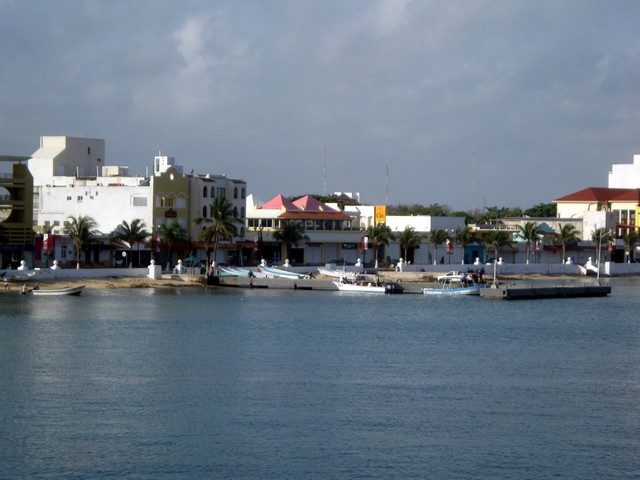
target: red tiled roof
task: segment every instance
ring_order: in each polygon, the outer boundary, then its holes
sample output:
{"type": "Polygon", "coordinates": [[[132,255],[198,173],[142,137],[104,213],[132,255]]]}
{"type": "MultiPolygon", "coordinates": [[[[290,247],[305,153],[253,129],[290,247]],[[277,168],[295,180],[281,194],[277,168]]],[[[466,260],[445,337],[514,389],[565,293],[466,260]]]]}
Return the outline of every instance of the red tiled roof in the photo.
{"type": "Polygon", "coordinates": [[[559,198],[554,201],[557,202],[634,202],[640,205],[640,189],[607,188],[603,187],[590,187],[559,198]]]}

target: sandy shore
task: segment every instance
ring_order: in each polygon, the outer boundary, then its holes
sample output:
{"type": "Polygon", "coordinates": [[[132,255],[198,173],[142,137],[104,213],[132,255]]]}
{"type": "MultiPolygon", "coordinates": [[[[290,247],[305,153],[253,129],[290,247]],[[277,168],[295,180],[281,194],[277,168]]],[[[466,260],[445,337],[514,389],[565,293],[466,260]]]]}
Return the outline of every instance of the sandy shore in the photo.
{"type": "MultiPolygon", "coordinates": [[[[128,288],[164,288],[187,287],[202,287],[204,284],[204,279],[196,276],[193,281],[189,279],[165,278],[156,280],[147,278],[108,277],[106,278],[87,278],[72,280],[44,279],[38,282],[41,288],[45,289],[64,288],[80,285],[84,285],[88,289],[105,289],[128,288]],[[197,277],[200,281],[194,281],[197,277]]],[[[8,291],[13,292],[21,291],[23,282],[10,282],[8,291]]],[[[27,282],[26,284],[29,289],[33,288],[36,282],[27,282]]],[[[1,291],[7,291],[4,287],[1,291]]]]}

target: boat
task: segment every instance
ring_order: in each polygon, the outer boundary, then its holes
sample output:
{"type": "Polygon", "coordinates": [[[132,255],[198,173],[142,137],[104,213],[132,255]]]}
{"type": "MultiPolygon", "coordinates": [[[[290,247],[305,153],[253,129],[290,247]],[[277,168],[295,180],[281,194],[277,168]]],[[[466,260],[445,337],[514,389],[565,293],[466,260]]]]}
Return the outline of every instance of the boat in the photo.
{"type": "Polygon", "coordinates": [[[363,277],[359,276],[353,281],[343,277],[338,281],[333,281],[339,291],[344,292],[376,294],[396,294],[403,293],[404,289],[400,284],[393,282],[385,283],[366,281],[363,277]]]}
{"type": "Polygon", "coordinates": [[[470,275],[461,274],[462,276],[453,275],[442,280],[439,280],[440,285],[436,287],[426,287],[422,289],[423,294],[428,295],[440,295],[459,296],[480,295],[481,289],[485,288],[484,286],[476,283],[470,275]]]}
{"type": "Polygon", "coordinates": [[[261,272],[274,277],[286,278],[295,279],[299,279],[308,278],[308,275],[275,268],[262,265],[259,265],[259,270],[261,272]]]}
{"type": "Polygon", "coordinates": [[[36,270],[31,272],[21,272],[14,275],[8,275],[6,271],[2,278],[4,281],[15,282],[28,282],[34,280],[38,272],[36,270]]]}
{"type": "Polygon", "coordinates": [[[65,288],[53,289],[33,289],[28,293],[38,296],[59,296],[64,295],[79,296],[86,285],[78,285],[74,286],[65,288]]]}
{"type": "Polygon", "coordinates": [[[329,269],[321,267],[317,267],[319,274],[329,277],[341,279],[339,278],[355,279],[357,272],[349,272],[342,270],[329,269]]]}

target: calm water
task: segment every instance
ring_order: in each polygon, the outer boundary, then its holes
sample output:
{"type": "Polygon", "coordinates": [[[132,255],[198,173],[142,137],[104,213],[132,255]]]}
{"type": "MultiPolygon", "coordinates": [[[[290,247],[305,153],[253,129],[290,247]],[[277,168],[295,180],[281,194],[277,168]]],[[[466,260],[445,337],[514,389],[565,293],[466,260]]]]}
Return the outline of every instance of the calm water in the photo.
{"type": "Polygon", "coordinates": [[[420,295],[362,297],[332,292],[218,289],[134,290],[86,291],[80,298],[47,298],[0,294],[0,478],[8,478],[448,478],[562,478],[599,479],[640,478],[640,282],[616,282],[610,298],[516,302],[493,302],[475,298],[426,298],[420,295]]]}

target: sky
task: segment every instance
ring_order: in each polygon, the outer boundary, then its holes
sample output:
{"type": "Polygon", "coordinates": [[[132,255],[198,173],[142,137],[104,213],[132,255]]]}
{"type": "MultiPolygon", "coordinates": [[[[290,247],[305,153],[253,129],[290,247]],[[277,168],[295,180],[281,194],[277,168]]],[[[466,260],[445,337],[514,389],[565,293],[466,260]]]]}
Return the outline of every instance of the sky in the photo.
{"type": "Polygon", "coordinates": [[[640,65],[640,1],[562,0],[289,0],[170,1],[160,0],[0,0],[0,155],[30,155],[38,149],[40,135],[63,135],[105,139],[107,164],[128,166],[132,174],[144,175],[158,153],[175,157],[186,172],[223,174],[248,181],[248,191],[263,203],[279,193],[286,196],[310,193],[358,192],[364,204],[439,204],[466,211],[496,206],[528,208],[588,187],[605,186],[613,163],[633,163],[633,155],[640,152],[640,65]]]}

